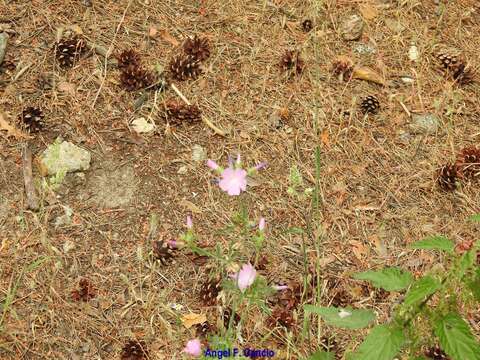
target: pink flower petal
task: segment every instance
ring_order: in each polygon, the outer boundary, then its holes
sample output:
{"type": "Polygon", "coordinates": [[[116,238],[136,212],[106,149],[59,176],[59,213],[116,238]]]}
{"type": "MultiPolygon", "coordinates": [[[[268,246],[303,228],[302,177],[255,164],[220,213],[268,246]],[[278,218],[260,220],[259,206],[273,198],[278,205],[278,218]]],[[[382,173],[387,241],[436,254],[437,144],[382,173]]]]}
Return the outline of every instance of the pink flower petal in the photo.
{"type": "Polygon", "coordinates": [[[219,167],[219,165],[214,161],[210,159],[208,160],[207,161],[207,165],[209,168],[213,170],[217,170],[219,167]]]}
{"type": "Polygon", "coordinates": [[[220,188],[227,193],[232,196],[236,195],[240,195],[241,192],[246,190],[247,180],[247,172],[242,169],[236,169],[229,167],[223,171],[221,175],[222,177],[219,183],[220,188]]]}
{"type": "Polygon", "coordinates": [[[237,281],[237,285],[242,292],[243,292],[250,286],[254,283],[256,276],[256,271],[254,267],[249,263],[248,264],[244,264],[241,269],[238,273],[237,281]]]}
{"type": "Polygon", "coordinates": [[[266,224],[265,218],[263,217],[261,217],[259,223],[259,229],[260,231],[264,231],[266,224]]]}
{"type": "Polygon", "coordinates": [[[188,229],[191,229],[193,226],[193,222],[191,216],[188,215],[186,218],[186,225],[188,229]]]}
{"type": "Polygon", "coordinates": [[[201,355],[202,353],[201,347],[201,343],[199,339],[194,339],[189,341],[188,341],[183,351],[184,352],[195,357],[197,357],[201,355]]]}

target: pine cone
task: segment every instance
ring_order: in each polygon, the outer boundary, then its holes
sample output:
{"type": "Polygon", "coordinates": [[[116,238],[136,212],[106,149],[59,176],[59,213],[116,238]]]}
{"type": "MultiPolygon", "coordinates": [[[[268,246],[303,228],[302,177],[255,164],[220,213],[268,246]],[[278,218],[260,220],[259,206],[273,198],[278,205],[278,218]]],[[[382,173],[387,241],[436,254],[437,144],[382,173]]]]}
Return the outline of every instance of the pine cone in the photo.
{"type": "Polygon", "coordinates": [[[166,118],[171,124],[176,125],[180,125],[184,123],[189,123],[189,124],[201,121],[201,110],[195,105],[189,105],[171,100],[166,103],[166,109],[165,114],[166,118]]]}
{"type": "Polygon", "coordinates": [[[362,100],[361,104],[361,108],[363,113],[366,114],[370,113],[371,114],[375,114],[379,111],[380,107],[380,103],[378,99],[374,96],[370,95],[368,96],[362,100]]]}
{"type": "Polygon", "coordinates": [[[14,72],[16,69],[16,64],[13,60],[9,59],[4,59],[4,60],[0,65],[0,74],[7,73],[9,74],[14,72]]]}
{"type": "Polygon", "coordinates": [[[79,289],[76,289],[72,291],[71,295],[73,300],[77,301],[81,300],[85,302],[90,300],[93,299],[96,295],[96,293],[95,289],[89,280],[85,278],[82,278],[79,282],[79,289]]]}
{"type": "Polygon", "coordinates": [[[275,305],[278,305],[286,309],[295,309],[301,303],[302,295],[302,285],[296,282],[291,282],[287,289],[278,291],[276,295],[276,301],[275,305]]]}
{"type": "Polygon", "coordinates": [[[270,316],[267,320],[267,324],[268,324],[273,327],[277,326],[278,325],[285,327],[285,328],[290,329],[295,325],[295,321],[293,315],[293,310],[291,309],[284,308],[280,306],[276,306],[273,310],[271,315],[270,316]]]}
{"type": "Polygon", "coordinates": [[[186,54],[181,54],[171,60],[169,68],[173,78],[178,81],[182,81],[186,80],[190,78],[195,80],[202,72],[200,65],[200,61],[194,58],[194,56],[186,54]]]}
{"type": "Polygon", "coordinates": [[[217,298],[219,294],[222,289],[221,282],[221,277],[218,275],[212,279],[207,279],[202,285],[200,291],[200,297],[203,303],[207,306],[213,306],[217,302],[217,298]]]}
{"type": "Polygon", "coordinates": [[[352,301],[351,297],[343,288],[339,288],[336,292],[334,296],[331,301],[331,306],[342,308],[344,308],[348,306],[352,301]]]}
{"type": "Polygon", "coordinates": [[[133,49],[128,49],[130,50],[125,50],[121,52],[118,56],[116,56],[118,63],[118,68],[123,69],[133,65],[133,66],[140,67],[141,64],[140,55],[137,51],[133,49]]]}
{"type": "MultiPolygon", "coordinates": [[[[224,310],[223,315],[223,323],[225,328],[228,329],[231,319],[232,315],[232,309],[230,308],[228,308],[224,310]]],[[[234,327],[235,328],[239,323],[241,319],[238,313],[234,313],[232,323],[232,327],[234,327]]]]}
{"type": "Polygon", "coordinates": [[[442,68],[446,76],[451,79],[462,85],[468,84],[474,81],[475,73],[470,64],[467,63],[466,59],[464,59],[460,51],[456,49],[443,49],[437,53],[436,57],[442,68]]]}
{"type": "Polygon", "coordinates": [[[26,107],[23,111],[20,118],[22,125],[27,131],[32,132],[36,132],[43,129],[44,125],[43,118],[44,120],[44,116],[40,108],[32,107],[26,107]]]}
{"type": "Polygon", "coordinates": [[[121,353],[121,360],[145,360],[149,359],[148,350],[146,344],[143,340],[129,340],[124,346],[121,353]]]}
{"type": "Polygon", "coordinates": [[[436,360],[450,360],[450,359],[444,351],[439,348],[441,347],[436,346],[429,349],[425,352],[425,356],[431,359],[436,360]]]}
{"type": "Polygon", "coordinates": [[[309,19],[307,19],[303,21],[301,25],[302,25],[302,30],[305,32],[310,32],[313,28],[313,24],[311,20],[309,19]]]}
{"type": "Polygon", "coordinates": [[[444,190],[448,191],[452,191],[456,189],[456,181],[458,177],[458,170],[456,165],[448,163],[442,167],[437,171],[437,182],[440,187],[444,190]]]}
{"type": "Polygon", "coordinates": [[[279,65],[283,71],[290,71],[294,72],[298,75],[302,73],[304,69],[304,61],[300,58],[300,54],[299,51],[287,50],[289,51],[286,51],[279,64],[279,65]]]}
{"type": "Polygon", "coordinates": [[[178,250],[173,241],[155,241],[153,244],[153,253],[156,259],[158,260],[164,265],[168,264],[174,257],[175,256],[175,252],[178,250]]]}
{"type": "Polygon", "coordinates": [[[192,57],[196,61],[203,61],[210,57],[210,48],[209,44],[208,39],[195,36],[194,38],[188,38],[183,45],[184,53],[192,57]]]}
{"type": "Polygon", "coordinates": [[[333,63],[332,70],[333,74],[339,77],[341,82],[342,81],[349,81],[353,75],[354,65],[353,61],[349,58],[345,56],[339,56],[333,63]]]}
{"type": "Polygon", "coordinates": [[[207,321],[208,322],[206,322],[199,324],[196,325],[196,333],[197,337],[204,338],[206,338],[216,332],[215,326],[207,321]]]}
{"type": "Polygon", "coordinates": [[[321,337],[320,341],[320,345],[323,350],[327,352],[335,352],[335,354],[338,350],[338,344],[334,336],[329,336],[325,335],[321,337]]]}
{"type": "Polygon", "coordinates": [[[143,68],[139,66],[135,65],[130,65],[122,70],[120,78],[121,83],[124,88],[128,91],[133,91],[141,89],[150,86],[153,82],[153,75],[149,72],[148,72],[143,68]]]}
{"type": "Polygon", "coordinates": [[[61,67],[72,67],[77,60],[80,55],[85,51],[86,46],[85,41],[77,36],[70,39],[63,39],[56,43],[55,50],[55,55],[58,62],[61,67]]]}
{"type": "Polygon", "coordinates": [[[456,164],[455,164],[458,170],[459,174],[466,178],[474,178],[480,175],[480,149],[474,146],[470,146],[462,149],[457,157],[456,164]]]}

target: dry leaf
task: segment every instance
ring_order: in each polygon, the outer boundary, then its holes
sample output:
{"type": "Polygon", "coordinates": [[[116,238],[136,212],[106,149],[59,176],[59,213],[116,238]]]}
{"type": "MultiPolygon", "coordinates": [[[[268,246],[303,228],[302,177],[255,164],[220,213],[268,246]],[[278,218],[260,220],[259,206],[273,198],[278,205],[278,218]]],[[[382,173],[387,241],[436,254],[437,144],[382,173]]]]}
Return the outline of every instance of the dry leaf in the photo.
{"type": "Polygon", "coordinates": [[[369,241],[371,242],[374,247],[375,250],[379,256],[386,257],[388,254],[384,241],[377,235],[373,235],[369,237],[369,241]]]}
{"type": "Polygon", "coordinates": [[[321,140],[322,144],[326,146],[327,147],[331,146],[330,145],[329,135],[328,130],[324,130],[321,134],[321,140]]]}
{"type": "Polygon", "coordinates": [[[187,200],[183,199],[179,202],[179,205],[189,210],[193,213],[197,213],[198,214],[202,213],[202,211],[198,206],[187,200]]]}
{"type": "Polygon", "coordinates": [[[17,139],[26,139],[31,138],[30,136],[24,133],[6,121],[3,114],[1,112],[0,114],[0,130],[6,130],[7,132],[7,137],[13,136],[17,139]]]}
{"type": "Polygon", "coordinates": [[[381,75],[378,74],[378,73],[371,69],[367,67],[358,67],[354,69],[353,73],[352,78],[374,82],[381,85],[384,85],[384,81],[381,75]]]}
{"type": "Polygon", "coordinates": [[[350,244],[352,248],[352,252],[353,252],[355,256],[358,260],[362,260],[364,256],[368,256],[369,252],[369,250],[362,242],[353,240],[348,243],[350,244]]]}
{"type": "Polygon", "coordinates": [[[182,316],[181,320],[183,325],[188,329],[195,325],[200,324],[201,324],[207,321],[206,316],[205,314],[199,314],[192,313],[182,316]]]}
{"type": "Polygon", "coordinates": [[[152,26],[152,27],[149,28],[148,35],[150,38],[154,38],[157,37],[158,33],[158,32],[157,28],[156,28],[152,26]]]}
{"type": "Polygon", "coordinates": [[[75,97],[76,93],[76,89],[75,84],[74,84],[67,82],[60,82],[58,85],[58,90],[62,92],[70,95],[73,97],[75,97]]]}
{"type": "Polygon", "coordinates": [[[333,256],[328,256],[326,257],[320,258],[318,261],[318,263],[320,267],[324,267],[330,264],[331,263],[332,263],[337,259],[333,256]]]}
{"type": "Polygon", "coordinates": [[[368,4],[362,4],[359,6],[359,10],[362,15],[364,19],[368,20],[372,20],[373,19],[378,15],[378,9],[370,4],[366,3],[368,4]]]}
{"type": "Polygon", "coordinates": [[[161,30],[159,33],[161,38],[175,47],[179,45],[179,42],[166,30],[161,30]]]}

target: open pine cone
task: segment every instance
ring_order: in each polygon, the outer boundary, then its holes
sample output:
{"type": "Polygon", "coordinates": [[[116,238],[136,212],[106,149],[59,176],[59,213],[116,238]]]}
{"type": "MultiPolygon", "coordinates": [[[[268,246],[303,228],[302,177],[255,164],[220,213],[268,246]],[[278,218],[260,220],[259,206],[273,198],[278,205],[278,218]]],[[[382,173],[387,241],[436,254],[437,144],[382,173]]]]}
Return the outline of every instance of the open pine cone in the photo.
{"type": "Polygon", "coordinates": [[[174,258],[175,254],[175,253],[178,249],[174,244],[172,241],[155,241],[153,244],[153,253],[156,259],[158,260],[164,265],[168,264],[174,258]]]}
{"type": "Polygon", "coordinates": [[[146,344],[143,340],[129,340],[122,349],[121,356],[121,360],[145,360],[149,359],[148,354],[148,350],[146,344]]]}
{"type": "Polygon", "coordinates": [[[75,36],[69,39],[62,39],[56,43],[55,48],[55,55],[58,62],[61,67],[72,67],[79,57],[86,49],[86,45],[85,41],[77,36],[75,36]]]}
{"type": "Polygon", "coordinates": [[[456,166],[460,175],[465,178],[470,179],[480,176],[480,149],[474,146],[470,146],[462,149],[458,155],[456,162],[456,166]]]}
{"type": "Polygon", "coordinates": [[[425,356],[433,360],[450,360],[450,359],[447,355],[440,347],[436,346],[431,348],[430,348],[425,352],[425,356]]]}
{"type": "Polygon", "coordinates": [[[96,296],[96,292],[94,287],[92,283],[87,279],[86,278],[82,278],[79,282],[79,288],[72,291],[71,295],[73,300],[78,301],[84,301],[84,302],[88,301],[92,299],[96,296]]]}
{"type": "Polygon", "coordinates": [[[142,67],[138,65],[130,65],[123,69],[120,76],[120,80],[123,87],[128,91],[133,91],[148,87],[154,83],[154,79],[153,74],[147,71],[142,67]]]}
{"type": "Polygon", "coordinates": [[[172,100],[168,100],[165,106],[165,116],[169,123],[175,125],[180,125],[186,123],[190,124],[201,121],[201,110],[195,105],[188,105],[182,102],[182,103],[172,100]]]}
{"type": "Polygon", "coordinates": [[[200,61],[196,59],[193,55],[184,54],[180,54],[172,59],[169,66],[171,74],[174,79],[179,81],[183,81],[189,79],[196,79],[202,72],[200,65],[200,61]]]}
{"type": "Polygon", "coordinates": [[[460,51],[456,49],[442,49],[436,53],[436,57],[446,77],[451,79],[455,81],[459,84],[464,85],[468,84],[474,81],[475,73],[472,67],[462,55],[460,51]]]}
{"type": "Polygon", "coordinates": [[[44,126],[44,116],[40,108],[32,107],[26,107],[23,111],[20,117],[21,122],[26,131],[31,132],[36,132],[42,130],[44,126]]]}
{"type": "Polygon", "coordinates": [[[199,61],[203,61],[207,59],[210,55],[210,48],[209,44],[208,39],[195,36],[195,37],[187,39],[184,44],[183,47],[185,54],[191,56],[194,60],[199,61]]]}
{"type": "Polygon", "coordinates": [[[211,279],[207,279],[202,285],[200,291],[200,297],[203,303],[208,306],[213,306],[217,302],[217,298],[219,294],[222,289],[221,284],[221,277],[217,275],[217,276],[211,279]]]}
{"type": "Polygon", "coordinates": [[[437,182],[440,187],[444,190],[448,191],[452,191],[456,189],[456,181],[458,177],[458,167],[454,164],[446,164],[440,168],[437,172],[437,182]]]}
{"type": "Polygon", "coordinates": [[[130,50],[125,50],[120,53],[120,54],[116,56],[118,63],[118,68],[123,69],[133,65],[134,66],[140,66],[141,62],[140,59],[140,55],[137,51],[133,49],[128,49],[130,50]]]}
{"type": "Polygon", "coordinates": [[[287,50],[281,59],[280,63],[279,64],[280,68],[284,71],[289,71],[295,73],[299,75],[303,72],[304,68],[304,61],[301,59],[299,51],[287,50]]]}
{"type": "Polygon", "coordinates": [[[271,326],[274,327],[279,325],[288,329],[291,329],[295,324],[295,320],[293,314],[293,310],[288,308],[284,308],[280,306],[276,306],[273,310],[271,316],[267,319],[267,323],[271,326]]]}

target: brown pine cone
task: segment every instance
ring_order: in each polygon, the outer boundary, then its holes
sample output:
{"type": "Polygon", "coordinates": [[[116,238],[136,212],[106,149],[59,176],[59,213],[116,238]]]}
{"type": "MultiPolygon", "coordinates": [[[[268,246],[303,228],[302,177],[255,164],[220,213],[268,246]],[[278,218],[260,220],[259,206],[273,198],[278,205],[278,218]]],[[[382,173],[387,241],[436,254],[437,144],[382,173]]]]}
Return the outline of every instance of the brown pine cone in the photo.
{"type": "Polygon", "coordinates": [[[189,105],[175,101],[169,100],[165,106],[166,110],[165,112],[165,116],[169,123],[176,125],[180,125],[186,123],[190,124],[201,121],[201,110],[195,105],[189,105]]]}
{"type": "Polygon", "coordinates": [[[92,283],[87,279],[86,278],[82,278],[79,282],[79,289],[76,289],[72,291],[71,295],[73,300],[78,301],[84,301],[84,302],[88,301],[92,299],[96,296],[96,292],[94,287],[92,283]]]}
{"type": "Polygon", "coordinates": [[[122,70],[120,80],[123,87],[128,91],[133,91],[148,87],[153,83],[153,75],[140,66],[136,65],[130,65],[123,69],[122,70]]]}
{"type": "Polygon", "coordinates": [[[480,176],[480,149],[474,146],[470,146],[462,149],[458,155],[457,159],[455,164],[458,170],[459,175],[465,178],[469,178],[471,179],[480,176]]]}
{"type": "Polygon", "coordinates": [[[440,347],[436,346],[431,348],[430,348],[425,352],[425,356],[433,360],[450,360],[450,359],[447,355],[440,347]]]}
{"type": "Polygon", "coordinates": [[[210,48],[209,44],[208,39],[195,36],[195,37],[187,39],[184,44],[183,47],[185,54],[191,56],[194,60],[199,61],[203,61],[209,58],[210,54],[210,48]]]}
{"type": "Polygon", "coordinates": [[[175,252],[179,249],[170,241],[155,241],[153,244],[153,254],[157,260],[158,260],[164,265],[168,264],[174,258],[175,254],[175,252]]]}
{"type": "Polygon", "coordinates": [[[125,50],[120,53],[120,54],[116,56],[118,63],[118,68],[123,69],[133,65],[134,66],[140,67],[141,63],[140,55],[137,51],[133,49],[128,49],[130,50],[125,50]]]}
{"type": "Polygon", "coordinates": [[[456,181],[458,177],[458,170],[456,165],[448,163],[442,167],[437,171],[437,182],[441,189],[448,191],[452,191],[456,189],[456,181]]]}
{"type": "Polygon", "coordinates": [[[207,279],[202,285],[200,291],[200,297],[203,303],[208,306],[212,306],[216,304],[218,295],[222,289],[221,282],[221,278],[218,274],[217,276],[211,279],[207,279]]]}
{"type": "Polygon", "coordinates": [[[290,71],[295,73],[299,75],[303,72],[305,65],[303,60],[301,59],[299,51],[287,50],[281,59],[281,60],[279,64],[280,68],[284,71],[290,71]]]}
{"type": "Polygon", "coordinates": [[[61,67],[72,67],[79,57],[86,49],[86,45],[85,41],[77,36],[70,39],[63,39],[56,43],[55,48],[55,55],[58,62],[61,67]]]}
{"type": "Polygon", "coordinates": [[[295,320],[293,314],[293,310],[288,308],[284,308],[279,305],[274,308],[271,315],[267,320],[267,324],[268,324],[272,327],[279,325],[288,329],[291,329],[295,324],[295,320]]]}
{"type": "Polygon", "coordinates": [[[20,116],[20,119],[23,127],[29,132],[36,132],[42,130],[44,127],[44,120],[43,122],[44,116],[42,111],[40,108],[32,107],[25,108],[20,116]]]}
{"type": "Polygon", "coordinates": [[[121,360],[145,360],[149,359],[148,350],[146,344],[143,340],[129,340],[122,349],[121,356],[121,360]]]}
{"type": "Polygon", "coordinates": [[[183,81],[189,79],[196,79],[202,72],[200,65],[200,61],[195,58],[194,56],[186,54],[182,54],[177,56],[172,59],[169,66],[171,74],[174,79],[179,81],[183,81]]]}

